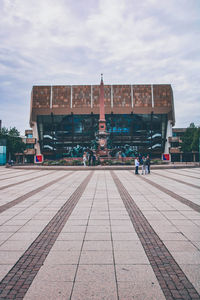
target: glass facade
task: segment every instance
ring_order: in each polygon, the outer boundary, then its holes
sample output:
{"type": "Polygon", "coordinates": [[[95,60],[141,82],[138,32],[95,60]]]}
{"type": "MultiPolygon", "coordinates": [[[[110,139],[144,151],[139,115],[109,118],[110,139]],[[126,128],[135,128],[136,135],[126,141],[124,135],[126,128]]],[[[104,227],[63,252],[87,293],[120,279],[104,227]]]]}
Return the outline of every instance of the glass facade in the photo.
{"type": "MultiPolygon", "coordinates": [[[[160,156],[164,151],[166,136],[167,118],[167,114],[108,114],[106,117],[106,129],[109,134],[107,144],[111,156],[115,157],[120,150],[125,158],[126,157],[134,156],[140,153],[145,154],[149,153],[153,156],[160,156]]],[[[91,115],[52,115],[38,115],[37,120],[40,148],[46,159],[47,157],[52,159],[66,157],[81,157],[86,149],[97,149],[97,139],[99,115],[89,114],[91,115]]]]}

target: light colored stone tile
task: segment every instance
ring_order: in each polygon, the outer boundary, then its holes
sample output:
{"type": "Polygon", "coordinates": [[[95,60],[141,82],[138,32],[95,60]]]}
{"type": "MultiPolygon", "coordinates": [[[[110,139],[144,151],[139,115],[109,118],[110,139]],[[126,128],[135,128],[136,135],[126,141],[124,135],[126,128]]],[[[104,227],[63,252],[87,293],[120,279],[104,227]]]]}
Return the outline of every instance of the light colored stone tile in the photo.
{"type": "Polygon", "coordinates": [[[187,239],[182,233],[178,232],[174,232],[170,233],[161,232],[158,234],[160,238],[164,241],[186,241],[187,239]]]}
{"type": "Polygon", "coordinates": [[[115,263],[116,265],[121,264],[149,264],[149,262],[144,251],[114,251],[115,263]]]}
{"type": "Polygon", "coordinates": [[[133,225],[126,226],[120,225],[122,226],[112,226],[111,229],[112,232],[116,232],[129,233],[127,232],[135,233],[135,231],[133,225]]]}
{"type": "Polygon", "coordinates": [[[104,241],[111,240],[111,236],[110,232],[103,232],[105,233],[100,232],[96,233],[92,232],[87,232],[85,238],[85,240],[100,241],[104,241]]]}
{"type": "Polygon", "coordinates": [[[71,292],[73,283],[71,282],[50,282],[38,280],[34,280],[31,286],[26,294],[24,298],[26,300],[34,300],[38,299],[47,300],[60,300],[69,299],[70,297],[71,292]]]}
{"type": "Polygon", "coordinates": [[[112,251],[112,246],[111,241],[86,241],[88,240],[84,241],[83,247],[83,251],[93,250],[106,251],[112,251]]]}
{"type": "Polygon", "coordinates": [[[112,265],[79,265],[77,274],[76,281],[83,282],[107,282],[114,282],[115,280],[115,275],[114,266],[112,265]]]}
{"type": "Polygon", "coordinates": [[[117,232],[112,232],[112,236],[113,240],[124,241],[132,240],[133,241],[138,241],[139,239],[138,235],[134,232],[123,233],[117,232]]]}
{"type": "Polygon", "coordinates": [[[117,300],[117,294],[116,283],[114,282],[106,282],[99,284],[101,283],[96,284],[95,282],[86,282],[88,283],[82,282],[75,282],[75,284],[71,300],[83,300],[83,296],[84,294],[84,299],[91,300],[101,300],[99,299],[106,300],[117,300]]]}
{"type": "Polygon", "coordinates": [[[45,264],[48,265],[55,265],[74,264],[78,264],[79,257],[80,255],[80,251],[51,251],[48,255],[45,261],[45,264]]]}
{"type": "Polygon", "coordinates": [[[165,298],[161,289],[158,284],[153,284],[150,280],[150,282],[144,278],[146,277],[144,277],[142,282],[135,280],[137,281],[129,282],[122,282],[122,281],[118,283],[119,299],[120,300],[157,300],[157,299],[161,300],[165,300],[167,298],[165,298]]]}
{"type": "Polygon", "coordinates": [[[62,232],[76,232],[80,233],[81,232],[85,232],[86,230],[86,226],[82,225],[84,226],[69,226],[66,224],[63,228],[62,232]]]}
{"type": "Polygon", "coordinates": [[[8,232],[10,233],[4,232],[0,232],[0,241],[5,241],[14,234],[12,233],[14,232],[8,232]]]}
{"type": "Polygon", "coordinates": [[[90,218],[88,225],[91,226],[109,226],[110,225],[110,221],[108,220],[102,219],[104,220],[98,219],[99,220],[91,219],[90,218]]]}
{"type": "Polygon", "coordinates": [[[113,264],[113,256],[112,251],[82,251],[81,253],[80,264],[113,264]]]}
{"type": "Polygon", "coordinates": [[[129,240],[121,241],[115,240],[113,241],[114,251],[143,251],[143,248],[141,243],[139,242],[141,241],[133,240],[135,241],[131,240],[129,240]]]}
{"type": "Polygon", "coordinates": [[[21,226],[20,225],[16,226],[9,226],[4,225],[0,226],[0,233],[4,233],[2,232],[9,233],[7,232],[12,233],[17,232],[20,228],[21,226]]]}
{"type": "Polygon", "coordinates": [[[189,241],[165,241],[164,243],[166,247],[167,247],[169,251],[174,251],[183,252],[187,251],[187,252],[189,251],[194,252],[192,251],[197,251],[197,248],[189,241]]]}
{"type": "Polygon", "coordinates": [[[181,264],[180,266],[183,271],[188,278],[189,280],[194,286],[198,292],[199,294],[200,292],[200,263],[199,265],[195,265],[181,264]]]}
{"type": "Polygon", "coordinates": [[[25,251],[30,245],[31,244],[30,241],[11,241],[9,240],[5,242],[5,243],[0,246],[0,251],[23,251],[21,250],[25,251]]]}
{"type": "Polygon", "coordinates": [[[11,240],[20,241],[24,241],[24,240],[28,241],[32,241],[40,234],[37,232],[28,232],[30,233],[22,232],[18,231],[18,232],[11,236],[10,239],[11,240]]]}
{"type": "Polygon", "coordinates": [[[74,233],[70,232],[71,233],[67,232],[61,232],[57,239],[57,240],[68,241],[68,240],[70,241],[74,241],[81,240],[82,242],[85,233],[83,232],[72,232],[74,233]]]}
{"type": "Polygon", "coordinates": [[[23,253],[24,252],[18,251],[0,251],[0,264],[5,265],[15,264],[23,253]]]}
{"type": "Polygon", "coordinates": [[[94,232],[98,232],[96,233],[101,232],[103,232],[101,233],[106,232],[110,232],[110,226],[102,226],[104,225],[100,226],[101,225],[97,226],[88,226],[87,229],[87,233],[94,232]]]}
{"type": "Polygon", "coordinates": [[[197,265],[200,265],[200,252],[198,251],[192,251],[194,252],[188,251],[187,252],[185,251],[180,252],[176,251],[171,251],[171,253],[174,258],[177,262],[179,264],[197,265]]]}
{"type": "Polygon", "coordinates": [[[12,267],[12,265],[7,264],[9,265],[4,265],[0,264],[0,281],[3,279],[10,270],[12,267]]]}
{"type": "Polygon", "coordinates": [[[74,281],[75,274],[77,266],[78,265],[69,265],[71,264],[65,265],[50,265],[44,264],[39,271],[37,275],[37,280],[55,282],[74,281]]]}
{"type": "Polygon", "coordinates": [[[51,250],[52,251],[80,251],[82,246],[82,242],[81,240],[79,241],[64,241],[58,240],[60,241],[56,241],[51,250]]]}

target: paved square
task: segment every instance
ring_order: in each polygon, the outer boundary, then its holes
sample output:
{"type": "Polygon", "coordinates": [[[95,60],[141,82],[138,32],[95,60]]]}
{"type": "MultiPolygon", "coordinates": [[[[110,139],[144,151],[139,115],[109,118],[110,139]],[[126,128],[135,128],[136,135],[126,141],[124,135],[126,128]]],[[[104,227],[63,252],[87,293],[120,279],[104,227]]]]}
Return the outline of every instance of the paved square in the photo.
{"type": "Polygon", "coordinates": [[[102,300],[127,300],[136,299],[140,300],[185,299],[200,299],[200,168],[153,170],[151,175],[135,176],[133,171],[127,170],[93,170],[89,169],[77,171],[55,170],[31,170],[0,167],[0,299],[31,299],[102,300]]]}

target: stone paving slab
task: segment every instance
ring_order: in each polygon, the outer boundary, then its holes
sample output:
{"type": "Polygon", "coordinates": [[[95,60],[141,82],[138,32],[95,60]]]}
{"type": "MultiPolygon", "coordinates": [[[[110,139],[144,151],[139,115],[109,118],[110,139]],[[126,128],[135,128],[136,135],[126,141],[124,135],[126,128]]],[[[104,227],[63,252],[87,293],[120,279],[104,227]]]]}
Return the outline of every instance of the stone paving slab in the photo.
{"type": "MultiPolygon", "coordinates": [[[[113,170],[115,174],[132,200],[137,206],[136,221],[132,221],[119,192],[119,187],[113,179],[109,170],[94,170],[83,192],[80,187],[90,172],[89,168],[83,172],[70,172],[69,176],[63,178],[33,195],[28,197],[22,202],[10,206],[0,215],[0,299],[53,299],[83,300],[98,299],[119,300],[140,299],[151,300],[174,299],[200,299],[200,213],[172,196],[160,190],[149,182],[144,181],[141,176],[136,176],[128,170],[113,170]],[[166,287],[162,273],[166,266],[162,261],[164,253],[162,249],[155,253],[155,261],[161,265],[160,273],[155,271],[154,262],[149,256],[145,249],[143,240],[138,236],[137,226],[143,227],[139,218],[141,212],[144,216],[146,224],[150,225],[157,238],[165,245],[168,255],[173,258],[166,263],[178,273],[170,276],[166,287]],[[76,202],[73,207],[60,232],[52,227],[46,230],[58,213],[62,213],[62,207],[67,207],[76,202]],[[25,275],[27,271],[20,262],[18,271],[22,279],[12,275],[18,261],[24,262],[26,251],[28,256],[32,258],[29,268],[29,277],[25,275]],[[42,264],[38,264],[38,253],[42,260],[44,251],[45,255],[42,264]],[[54,240],[46,242],[49,235],[56,236],[54,240]],[[180,272],[176,269],[175,264],[180,268],[180,272]],[[39,238],[40,244],[35,243],[39,238]]],[[[168,189],[200,206],[199,190],[193,186],[184,185],[183,181],[200,186],[198,169],[178,169],[179,175],[176,170],[170,170],[171,174],[164,170],[153,170],[151,175],[145,177],[161,186],[165,184],[168,189]],[[172,176],[168,179],[158,175],[172,176]],[[173,178],[181,181],[172,180],[173,178]]],[[[56,170],[52,173],[45,171],[44,180],[38,179],[12,186],[0,192],[0,206],[22,196],[32,189],[31,184],[36,188],[49,182],[59,179],[65,172],[56,170]],[[7,197],[5,202],[5,194],[7,190],[7,197]]],[[[31,177],[30,170],[9,168],[6,172],[1,166],[0,171],[0,178],[11,177],[1,182],[12,184],[31,177]],[[20,180],[15,178],[20,173],[20,180]]],[[[149,235],[153,251],[158,251],[155,243],[149,235]]],[[[34,170],[33,178],[42,171],[34,170]]],[[[61,225],[61,214],[56,222],[61,225]]]]}

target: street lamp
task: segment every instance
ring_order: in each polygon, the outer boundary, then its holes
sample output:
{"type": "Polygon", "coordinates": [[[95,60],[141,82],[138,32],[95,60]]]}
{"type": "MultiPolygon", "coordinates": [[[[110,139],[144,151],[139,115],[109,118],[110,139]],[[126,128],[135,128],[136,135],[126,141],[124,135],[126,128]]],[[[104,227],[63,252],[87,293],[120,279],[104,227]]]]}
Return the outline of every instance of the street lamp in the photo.
{"type": "Polygon", "coordinates": [[[153,123],[152,125],[153,119],[153,110],[151,113],[151,127],[150,125],[151,129],[151,157],[152,155],[152,133],[153,123]]]}

